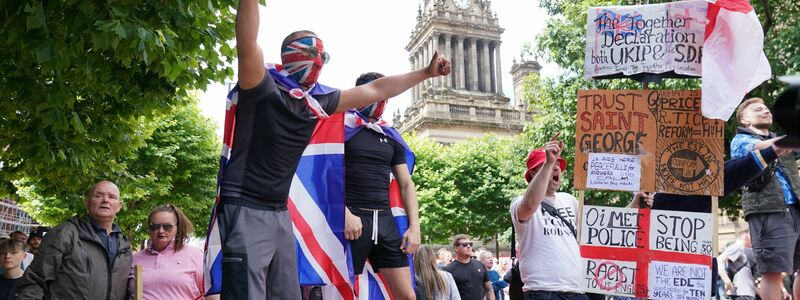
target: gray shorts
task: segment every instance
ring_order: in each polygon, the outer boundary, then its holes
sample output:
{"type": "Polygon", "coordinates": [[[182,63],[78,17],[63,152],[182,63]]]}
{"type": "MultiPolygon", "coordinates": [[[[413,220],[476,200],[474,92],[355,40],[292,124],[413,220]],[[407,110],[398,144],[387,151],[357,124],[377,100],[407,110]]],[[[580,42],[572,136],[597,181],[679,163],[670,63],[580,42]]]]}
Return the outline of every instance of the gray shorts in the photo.
{"type": "Polygon", "coordinates": [[[800,228],[798,226],[800,222],[800,212],[795,205],[789,207],[788,212],[764,213],[754,214],[747,219],[749,226],[753,249],[756,259],[756,269],[758,273],[779,272],[791,273],[800,267],[800,247],[798,247],[800,228]]]}
{"type": "Polygon", "coordinates": [[[301,300],[301,290],[299,285],[295,244],[290,215],[286,209],[270,210],[263,210],[237,205],[225,204],[220,211],[220,230],[223,247],[222,268],[222,282],[221,299],[274,299],[301,300]]]}

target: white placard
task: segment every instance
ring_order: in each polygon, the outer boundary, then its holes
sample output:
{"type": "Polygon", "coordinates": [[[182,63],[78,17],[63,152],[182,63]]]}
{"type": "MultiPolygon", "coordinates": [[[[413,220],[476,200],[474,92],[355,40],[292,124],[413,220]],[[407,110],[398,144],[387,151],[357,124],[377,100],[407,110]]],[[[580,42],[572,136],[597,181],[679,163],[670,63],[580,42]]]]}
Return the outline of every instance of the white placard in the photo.
{"type": "Polygon", "coordinates": [[[707,299],[711,292],[710,280],[711,276],[712,246],[711,214],[680,211],[672,211],[594,206],[586,205],[583,210],[580,226],[581,235],[580,239],[581,255],[584,263],[581,269],[582,281],[582,289],[587,292],[621,296],[654,299],[692,300],[707,299]]]}
{"type": "Polygon", "coordinates": [[[635,294],[635,283],[637,268],[637,263],[629,261],[621,261],[601,259],[588,259],[584,259],[585,266],[584,270],[583,291],[588,292],[613,295],[628,297],[633,297],[635,294]]]}
{"type": "Polygon", "coordinates": [[[653,261],[649,264],[648,275],[649,288],[648,293],[649,299],[661,299],[670,300],[674,299],[689,300],[703,300],[711,298],[710,290],[711,280],[711,270],[708,266],[665,262],[657,261],[653,261]]]}
{"type": "Polygon", "coordinates": [[[659,73],[673,72],[678,75],[701,77],[701,63],[708,3],[696,0],[644,5],[592,7],[588,9],[585,57],[585,79],[614,75],[633,75],[643,73],[659,73]]]}
{"type": "Polygon", "coordinates": [[[641,162],[639,157],[634,155],[602,153],[589,153],[588,158],[587,182],[586,187],[594,189],[636,191],[640,191],[641,171],[641,162]]]}
{"type": "Polygon", "coordinates": [[[638,209],[599,206],[588,206],[584,206],[581,230],[581,245],[608,247],[620,247],[635,248],[637,241],[637,232],[639,229],[639,213],[638,209]]]}
{"type": "Polygon", "coordinates": [[[713,234],[711,215],[707,213],[698,213],[678,211],[652,210],[650,217],[650,229],[649,248],[652,250],[676,252],[691,254],[709,255],[713,254],[712,240],[713,234]]]}

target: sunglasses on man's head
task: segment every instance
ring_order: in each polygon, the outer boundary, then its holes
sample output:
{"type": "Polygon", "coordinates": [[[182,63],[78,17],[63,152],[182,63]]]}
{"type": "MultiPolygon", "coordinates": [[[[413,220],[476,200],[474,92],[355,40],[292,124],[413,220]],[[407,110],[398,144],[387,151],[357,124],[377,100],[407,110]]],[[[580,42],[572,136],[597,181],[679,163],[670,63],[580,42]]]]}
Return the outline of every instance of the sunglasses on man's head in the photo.
{"type": "Polygon", "coordinates": [[[458,244],[461,246],[464,247],[472,247],[473,245],[473,243],[471,242],[463,242],[458,244]]]}
{"type": "Polygon", "coordinates": [[[165,223],[161,224],[155,223],[151,223],[150,225],[149,223],[148,229],[151,231],[156,231],[160,228],[163,228],[165,232],[166,231],[170,231],[172,230],[174,226],[173,224],[165,223]]]}

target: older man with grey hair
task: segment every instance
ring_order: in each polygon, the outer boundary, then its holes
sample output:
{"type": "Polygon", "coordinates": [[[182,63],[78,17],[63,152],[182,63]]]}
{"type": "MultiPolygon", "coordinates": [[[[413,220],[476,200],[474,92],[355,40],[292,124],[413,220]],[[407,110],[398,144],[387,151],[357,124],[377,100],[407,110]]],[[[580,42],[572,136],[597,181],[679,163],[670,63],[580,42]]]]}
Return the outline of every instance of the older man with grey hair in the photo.
{"type": "Polygon", "coordinates": [[[100,181],[94,185],[84,200],[84,205],[87,210],[87,216],[75,216],[53,228],[44,236],[39,250],[32,263],[26,270],[17,292],[17,299],[102,299],[119,300],[126,299],[128,278],[132,263],[131,245],[114,221],[122,206],[118,187],[110,181],[100,181]]]}

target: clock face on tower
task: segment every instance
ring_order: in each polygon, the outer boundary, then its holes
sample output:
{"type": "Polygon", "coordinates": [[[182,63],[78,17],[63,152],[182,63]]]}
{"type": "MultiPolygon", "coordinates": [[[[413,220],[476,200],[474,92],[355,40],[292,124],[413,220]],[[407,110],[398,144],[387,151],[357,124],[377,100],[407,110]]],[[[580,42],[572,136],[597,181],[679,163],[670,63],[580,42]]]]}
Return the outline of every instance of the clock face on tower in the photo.
{"type": "Polygon", "coordinates": [[[454,3],[456,7],[461,9],[465,9],[469,8],[470,4],[471,4],[471,0],[454,0],[454,3]]]}

